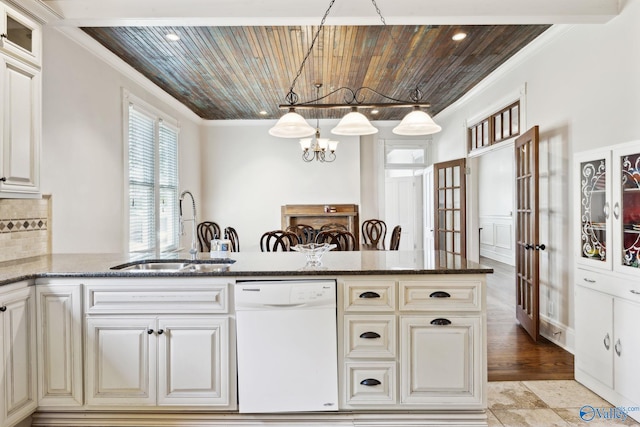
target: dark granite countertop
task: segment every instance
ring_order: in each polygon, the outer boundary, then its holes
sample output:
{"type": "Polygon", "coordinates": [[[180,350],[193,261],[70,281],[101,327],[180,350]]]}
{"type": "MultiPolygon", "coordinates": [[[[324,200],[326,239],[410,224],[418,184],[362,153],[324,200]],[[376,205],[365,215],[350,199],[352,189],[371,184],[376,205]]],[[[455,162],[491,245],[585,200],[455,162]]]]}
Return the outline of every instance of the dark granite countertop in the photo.
{"type": "MultiPolygon", "coordinates": [[[[428,251],[356,251],[354,252],[328,252],[323,257],[321,267],[305,267],[306,259],[303,254],[296,252],[240,252],[231,254],[231,259],[235,261],[225,271],[215,271],[147,272],[115,270],[111,267],[158,259],[190,262],[188,253],[154,254],[57,254],[28,258],[0,263],[0,286],[21,280],[45,277],[143,277],[204,276],[285,276],[368,275],[429,274],[476,274],[493,273],[492,269],[468,260],[447,258],[445,253],[428,251]]],[[[208,253],[200,253],[197,262],[206,263],[213,261],[208,253]]]]}

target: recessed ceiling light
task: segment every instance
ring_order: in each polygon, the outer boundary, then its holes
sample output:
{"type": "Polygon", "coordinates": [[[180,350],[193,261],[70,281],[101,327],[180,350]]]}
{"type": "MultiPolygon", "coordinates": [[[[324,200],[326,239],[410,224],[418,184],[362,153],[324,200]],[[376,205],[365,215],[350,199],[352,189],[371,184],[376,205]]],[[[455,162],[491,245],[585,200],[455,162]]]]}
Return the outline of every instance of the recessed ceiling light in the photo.
{"type": "Polygon", "coordinates": [[[261,115],[267,115],[267,112],[264,110],[263,110],[258,113],[261,115]]]}
{"type": "Polygon", "coordinates": [[[169,33],[165,36],[168,40],[172,41],[176,41],[180,40],[180,36],[178,34],[174,33],[169,33]]]}
{"type": "Polygon", "coordinates": [[[467,34],[463,32],[458,32],[452,36],[452,40],[456,41],[460,41],[466,38],[467,34]]]}
{"type": "Polygon", "coordinates": [[[372,111],[371,109],[371,114],[375,115],[379,113],[379,110],[377,109],[373,109],[372,111]]]}

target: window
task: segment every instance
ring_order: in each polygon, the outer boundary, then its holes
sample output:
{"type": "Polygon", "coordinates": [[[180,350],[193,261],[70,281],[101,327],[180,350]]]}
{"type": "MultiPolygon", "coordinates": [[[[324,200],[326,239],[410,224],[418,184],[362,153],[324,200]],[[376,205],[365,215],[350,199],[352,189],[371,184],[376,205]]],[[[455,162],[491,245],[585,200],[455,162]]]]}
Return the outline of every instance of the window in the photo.
{"type": "Polygon", "coordinates": [[[177,154],[178,132],[177,125],[170,125],[158,115],[138,104],[130,103],[128,110],[128,195],[129,217],[129,251],[168,251],[178,249],[178,201],[178,177],[177,154]]]}
{"type": "Polygon", "coordinates": [[[431,162],[429,156],[430,155],[428,143],[425,141],[397,140],[399,141],[384,140],[385,160],[386,177],[414,176],[422,174],[422,172],[431,162]]]}
{"type": "Polygon", "coordinates": [[[520,115],[519,110],[520,100],[488,116],[468,128],[468,151],[470,152],[476,149],[483,148],[503,141],[519,135],[520,131],[519,126],[519,121],[520,115]]]}

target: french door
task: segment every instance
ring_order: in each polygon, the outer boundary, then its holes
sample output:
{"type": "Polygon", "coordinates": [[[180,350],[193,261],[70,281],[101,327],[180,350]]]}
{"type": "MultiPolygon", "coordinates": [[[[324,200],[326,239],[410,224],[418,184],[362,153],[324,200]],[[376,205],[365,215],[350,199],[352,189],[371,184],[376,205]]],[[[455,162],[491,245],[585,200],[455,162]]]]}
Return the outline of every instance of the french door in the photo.
{"type": "Polygon", "coordinates": [[[536,342],[539,337],[539,251],[545,249],[545,245],[539,243],[539,183],[538,174],[539,160],[538,149],[539,131],[536,125],[515,140],[516,224],[516,316],[519,323],[536,342]]]}
{"type": "Polygon", "coordinates": [[[440,251],[440,265],[459,265],[460,261],[466,258],[466,199],[465,158],[434,164],[434,227],[435,233],[434,250],[440,251]]]}

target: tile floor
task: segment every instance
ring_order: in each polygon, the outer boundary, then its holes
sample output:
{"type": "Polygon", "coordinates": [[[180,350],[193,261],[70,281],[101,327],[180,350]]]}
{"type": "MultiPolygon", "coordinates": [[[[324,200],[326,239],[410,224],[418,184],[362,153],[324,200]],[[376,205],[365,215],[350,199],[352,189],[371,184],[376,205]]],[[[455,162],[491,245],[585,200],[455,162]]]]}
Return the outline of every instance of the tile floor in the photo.
{"type": "MultiPolygon", "coordinates": [[[[583,420],[580,415],[580,408],[585,405],[589,405],[594,408],[611,408],[610,404],[574,380],[557,380],[553,381],[522,381],[488,382],[488,423],[490,427],[506,426],[511,427],[535,427],[578,426],[601,427],[626,426],[640,426],[636,421],[629,417],[624,420],[620,418],[600,418],[596,416],[590,421],[583,420]]],[[[590,414],[585,414],[586,419],[590,414]]]]}

